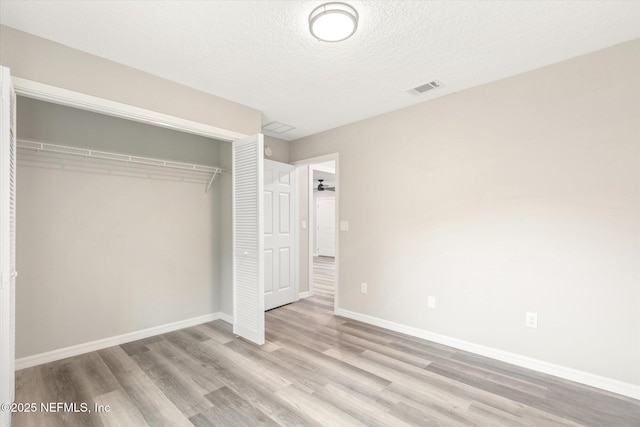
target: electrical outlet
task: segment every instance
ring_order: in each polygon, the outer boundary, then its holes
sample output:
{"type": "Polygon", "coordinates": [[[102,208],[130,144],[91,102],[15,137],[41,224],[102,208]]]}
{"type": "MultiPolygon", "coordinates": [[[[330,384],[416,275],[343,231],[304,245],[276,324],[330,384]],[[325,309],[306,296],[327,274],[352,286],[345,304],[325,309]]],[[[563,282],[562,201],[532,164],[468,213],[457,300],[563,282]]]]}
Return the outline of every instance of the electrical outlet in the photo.
{"type": "Polygon", "coordinates": [[[361,293],[366,294],[368,291],[368,287],[367,283],[363,283],[365,282],[361,283],[361,293]]]}
{"type": "Polygon", "coordinates": [[[428,308],[435,308],[436,304],[435,300],[435,296],[428,296],[428,298],[427,302],[428,308]]]}
{"type": "Polygon", "coordinates": [[[537,313],[526,312],[526,326],[532,328],[537,328],[538,321],[538,317],[537,313]]]}

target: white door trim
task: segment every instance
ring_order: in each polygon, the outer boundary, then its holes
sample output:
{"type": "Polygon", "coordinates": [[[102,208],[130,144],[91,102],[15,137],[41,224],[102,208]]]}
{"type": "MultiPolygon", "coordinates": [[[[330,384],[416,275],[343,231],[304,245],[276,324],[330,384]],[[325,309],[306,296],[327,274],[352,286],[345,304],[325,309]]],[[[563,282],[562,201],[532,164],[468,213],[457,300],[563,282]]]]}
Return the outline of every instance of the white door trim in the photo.
{"type": "MultiPolygon", "coordinates": [[[[290,163],[297,166],[310,165],[335,160],[335,207],[336,211],[335,220],[335,265],[334,294],[334,313],[337,313],[339,306],[339,254],[340,248],[339,239],[340,235],[339,231],[340,211],[340,185],[339,180],[340,176],[339,159],[339,153],[337,152],[306,159],[300,160],[290,163]]],[[[313,254],[314,252],[311,225],[310,223],[306,230],[309,236],[308,242],[309,258],[309,270],[308,272],[309,292],[312,292],[313,286],[313,254]]],[[[313,168],[309,167],[308,191],[309,197],[309,216],[311,217],[314,208],[313,187],[313,168]]]]}
{"type": "Polygon", "coordinates": [[[16,179],[16,100],[9,68],[0,66],[0,206],[0,263],[0,402],[3,406],[0,412],[0,425],[9,426],[11,419],[11,411],[4,407],[6,404],[12,404],[15,398],[15,325],[16,277],[15,249],[16,179]]]}
{"type": "Polygon", "coordinates": [[[237,132],[200,123],[114,101],[109,100],[37,82],[22,78],[12,77],[15,90],[18,95],[75,108],[153,125],[225,141],[232,141],[248,136],[237,132]]]}

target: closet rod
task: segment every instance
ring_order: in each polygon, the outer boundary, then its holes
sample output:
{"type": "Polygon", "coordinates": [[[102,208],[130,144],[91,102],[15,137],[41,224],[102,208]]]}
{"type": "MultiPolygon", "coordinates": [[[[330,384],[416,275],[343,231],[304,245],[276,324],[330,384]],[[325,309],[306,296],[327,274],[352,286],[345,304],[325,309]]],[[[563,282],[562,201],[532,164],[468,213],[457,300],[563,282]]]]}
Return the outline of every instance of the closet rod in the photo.
{"type": "Polygon", "coordinates": [[[217,175],[228,171],[218,167],[178,162],[123,154],[80,148],[60,145],[37,142],[25,140],[17,140],[17,147],[37,151],[74,155],[86,158],[95,158],[104,160],[121,161],[127,163],[138,164],[148,166],[154,166],[187,171],[206,173],[212,174],[205,191],[208,192],[217,175]]]}

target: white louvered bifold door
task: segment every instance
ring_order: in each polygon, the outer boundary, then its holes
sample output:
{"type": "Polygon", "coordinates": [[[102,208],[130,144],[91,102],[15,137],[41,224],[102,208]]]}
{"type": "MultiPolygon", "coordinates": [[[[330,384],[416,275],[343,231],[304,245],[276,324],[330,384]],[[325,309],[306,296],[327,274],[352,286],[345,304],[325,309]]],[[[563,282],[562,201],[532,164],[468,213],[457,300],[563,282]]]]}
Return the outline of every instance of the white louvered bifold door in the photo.
{"type": "MultiPolygon", "coordinates": [[[[16,99],[11,82],[9,69],[5,67],[0,67],[0,83],[1,91],[0,114],[0,279],[0,404],[12,403],[14,399],[15,351],[15,283],[16,273],[15,268],[16,204],[16,158],[15,111],[16,99]]],[[[10,412],[0,410],[0,427],[10,426],[10,412]]]]}
{"type": "Polygon", "coordinates": [[[264,259],[263,226],[263,136],[259,134],[238,140],[233,143],[232,155],[233,195],[233,256],[234,334],[260,345],[264,344],[265,317],[264,310],[264,259]]]}

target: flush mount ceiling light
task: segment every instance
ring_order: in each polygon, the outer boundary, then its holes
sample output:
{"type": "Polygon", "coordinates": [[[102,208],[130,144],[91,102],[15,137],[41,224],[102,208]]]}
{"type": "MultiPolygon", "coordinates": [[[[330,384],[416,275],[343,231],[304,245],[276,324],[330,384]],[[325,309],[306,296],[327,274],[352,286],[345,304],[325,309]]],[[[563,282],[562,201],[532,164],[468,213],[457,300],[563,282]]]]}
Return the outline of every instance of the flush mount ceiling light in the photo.
{"type": "Polygon", "coordinates": [[[328,42],[337,42],[345,40],[353,35],[357,29],[358,17],[356,10],[347,4],[333,2],[335,3],[327,3],[320,6],[313,10],[309,17],[309,28],[312,35],[318,40],[328,42]]]}

